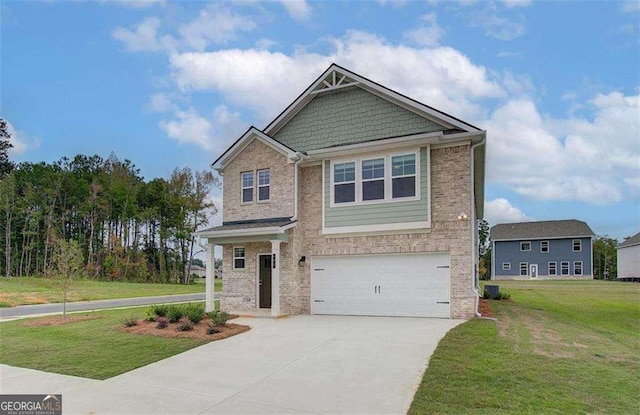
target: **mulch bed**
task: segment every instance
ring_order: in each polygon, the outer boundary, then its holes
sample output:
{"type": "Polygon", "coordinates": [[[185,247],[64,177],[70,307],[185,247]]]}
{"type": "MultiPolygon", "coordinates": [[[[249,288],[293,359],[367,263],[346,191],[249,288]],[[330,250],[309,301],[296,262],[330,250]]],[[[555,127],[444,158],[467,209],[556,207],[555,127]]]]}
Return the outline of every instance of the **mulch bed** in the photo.
{"type": "Polygon", "coordinates": [[[250,326],[228,323],[224,326],[216,328],[221,332],[213,334],[207,334],[206,330],[210,320],[206,318],[194,325],[193,330],[187,331],[177,331],[177,327],[179,323],[171,323],[163,329],[159,329],[156,322],[150,322],[143,319],[138,320],[136,326],[130,327],[121,327],[120,330],[127,333],[139,335],[150,335],[168,338],[191,338],[209,341],[214,341],[224,339],[250,330],[250,326]]]}
{"type": "Polygon", "coordinates": [[[481,298],[479,300],[479,305],[478,309],[482,317],[486,317],[495,318],[495,316],[492,309],[489,301],[485,299],[481,298]]]}
{"type": "Polygon", "coordinates": [[[50,326],[54,326],[76,322],[96,319],[103,318],[103,316],[95,315],[74,315],[72,316],[67,316],[66,318],[62,316],[57,316],[45,317],[27,321],[21,324],[21,326],[26,327],[50,326]]]}

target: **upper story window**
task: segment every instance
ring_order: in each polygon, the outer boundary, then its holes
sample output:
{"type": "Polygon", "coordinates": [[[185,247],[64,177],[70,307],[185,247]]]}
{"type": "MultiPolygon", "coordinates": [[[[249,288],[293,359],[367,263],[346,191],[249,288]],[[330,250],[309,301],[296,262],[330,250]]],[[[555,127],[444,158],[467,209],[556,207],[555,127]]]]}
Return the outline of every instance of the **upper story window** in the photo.
{"type": "Polygon", "coordinates": [[[242,203],[249,203],[253,202],[254,190],[254,172],[242,172],[241,175],[241,199],[242,203]]]}
{"type": "Polygon", "coordinates": [[[581,252],[582,250],[582,241],[579,239],[574,239],[572,242],[572,248],[573,252],[581,252]]]}
{"type": "Polygon", "coordinates": [[[527,241],[523,242],[520,242],[520,251],[531,251],[531,242],[527,241]]]}
{"type": "Polygon", "coordinates": [[[414,197],[417,193],[416,184],[416,154],[410,154],[392,157],[392,174],[393,178],[392,183],[392,197],[395,198],[414,197]]]}
{"type": "Polygon", "coordinates": [[[549,251],[549,241],[541,241],[540,244],[540,252],[543,253],[548,253],[549,251]]]}
{"type": "Polygon", "coordinates": [[[334,203],[345,203],[354,202],[356,199],[355,189],[356,183],[356,162],[348,162],[346,163],[339,163],[334,165],[333,173],[334,181],[334,203]]]}
{"type": "Polygon", "coordinates": [[[258,202],[270,200],[270,169],[257,170],[258,180],[258,202]]]}
{"type": "Polygon", "coordinates": [[[245,255],[245,248],[243,247],[234,247],[233,250],[233,269],[244,269],[245,267],[246,256],[245,255]]]}
{"type": "Polygon", "coordinates": [[[335,206],[409,200],[419,199],[419,170],[418,151],[410,153],[389,155],[345,161],[331,162],[331,169],[332,188],[331,205],[335,206]]]}

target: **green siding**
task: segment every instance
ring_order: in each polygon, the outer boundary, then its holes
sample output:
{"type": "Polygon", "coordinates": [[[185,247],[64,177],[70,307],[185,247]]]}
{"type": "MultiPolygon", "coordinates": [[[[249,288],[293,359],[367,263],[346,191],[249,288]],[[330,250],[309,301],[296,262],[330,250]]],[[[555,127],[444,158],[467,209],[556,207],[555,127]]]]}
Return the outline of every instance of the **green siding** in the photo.
{"type": "Polygon", "coordinates": [[[445,127],[405,109],[358,87],[349,87],[332,92],[322,93],[317,96],[279,131],[274,135],[275,139],[298,151],[305,151],[333,146],[350,144],[390,137],[445,130],[445,127]]]}
{"type": "Polygon", "coordinates": [[[428,221],[428,187],[429,183],[428,174],[428,148],[421,148],[420,155],[420,176],[421,200],[385,203],[354,206],[330,207],[330,162],[325,160],[324,177],[325,228],[335,227],[367,225],[428,221]]]}

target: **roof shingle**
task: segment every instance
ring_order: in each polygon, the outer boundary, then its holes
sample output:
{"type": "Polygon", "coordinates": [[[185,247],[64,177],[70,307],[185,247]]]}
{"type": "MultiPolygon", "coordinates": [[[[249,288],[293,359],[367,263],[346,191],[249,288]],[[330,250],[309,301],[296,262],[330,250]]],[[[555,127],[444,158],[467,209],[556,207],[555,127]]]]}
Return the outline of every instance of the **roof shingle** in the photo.
{"type": "Polygon", "coordinates": [[[586,223],[578,220],[572,219],[568,220],[540,221],[502,224],[497,224],[490,229],[490,233],[492,241],[502,240],[547,238],[580,237],[594,236],[594,233],[586,223]]]}

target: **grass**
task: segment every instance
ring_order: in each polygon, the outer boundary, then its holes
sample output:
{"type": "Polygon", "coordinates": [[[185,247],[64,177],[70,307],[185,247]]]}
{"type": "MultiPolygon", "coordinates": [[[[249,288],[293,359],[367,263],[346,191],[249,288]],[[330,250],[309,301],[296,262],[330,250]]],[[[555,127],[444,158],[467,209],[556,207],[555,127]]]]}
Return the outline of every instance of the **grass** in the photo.
{"type": "MultiPolygon", "coordinates": [[[[206,343],[205,340],[186,338],[167,338],[129,334],[118,330],[122,325],[122,320],[131,316],[144,318],[147,307],[90,313],[101,317],[97,319],[80,321],[54,326],[41,326],[23,327],[24,323],[35,319],[13,321],[0,323],[0,363],[58,373],[97,379],[105,379],[177,354],[206,343]]],[[[89,313],[75,313],[70,316],[84,315],[89,313]]]]}
{"type": "Polygon", "coordinates": [[[638,413],[640,397],[640,284],[593,281],[500,281],[495,283],[512,296],[510,301],[491,301],[498,322],[475,319],[454,328],[438,345],[413,401],[409,414],[440,413],[461,414],[511,414],[596,413],[611,414],[638,413]]]}
{"type": "MultiPolygon", "coordinates": [[[[205,292],[205,284],[190,284],[192,285],[111,282],[88,280],[77,280],[68,295],[68,301],[82,301],[137,297],[197,293],[205,292]]],[[[21,305],[62,302],[62,292],[59,284],[56,280],[44,278],[24,277],[0,277],[0,307],[10,307],[21,305]]],[[[222,291],[222,280],[215,280],[215,291],[222,291]]]]}

